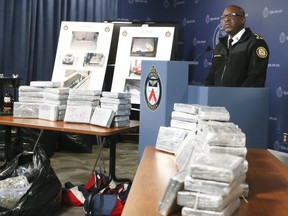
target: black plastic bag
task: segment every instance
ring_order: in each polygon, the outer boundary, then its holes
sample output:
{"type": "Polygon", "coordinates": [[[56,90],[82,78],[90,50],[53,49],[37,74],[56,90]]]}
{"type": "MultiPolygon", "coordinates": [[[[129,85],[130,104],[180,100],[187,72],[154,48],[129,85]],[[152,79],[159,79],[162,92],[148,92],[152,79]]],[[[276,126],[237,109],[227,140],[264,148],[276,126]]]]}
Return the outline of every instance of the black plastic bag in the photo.
{"type": "Polygon", "coordinates": [[[13,209],[6,209],[0,207],[0,216],[53,216],[57,214],[60,210],[61,206],[61,192],[62,188],[61,183],[50,165],[50,159],[46,155],[45,151],[37,146],[34,153],[30,153],[24,152],[19,154],[11,161],[0,169],[0,180],[1,180],[21,175],[25,175],[27,177],[28,181],[32,183],[31,186],[26,193],[22,196],[13,209]]]}
{"type": "Polygon", "coordinates": [[[72,152],[83,153],[92,153],[92,145],[97,144],[97,140],[95,135],[83,134],[71,133],[65,132],[61,132],[59,135],[59,150],[72,152]]]}

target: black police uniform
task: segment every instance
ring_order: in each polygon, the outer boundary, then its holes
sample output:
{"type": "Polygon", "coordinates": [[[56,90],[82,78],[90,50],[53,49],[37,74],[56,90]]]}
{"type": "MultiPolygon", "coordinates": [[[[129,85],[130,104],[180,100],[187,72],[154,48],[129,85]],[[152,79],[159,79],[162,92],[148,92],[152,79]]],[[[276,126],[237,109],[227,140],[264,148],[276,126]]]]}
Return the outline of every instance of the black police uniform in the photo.
{"type": "Polygon", "coordinates": [[[219,38],[219,42],[216,47],[213,53],[212,63],[212,67],[210,68],[209,73],[205,81],[205,85],[210,86],[244,87],[264,87],[266,78],[266,73],[268,64],[269,56],[269,51],[268,46],[264,40],[258,35],[254,33],[247,27],[244,33],[238,42],[233,45],[232,47],[228,48],[227,45],[228,36],[223,37],[219,38]]]}

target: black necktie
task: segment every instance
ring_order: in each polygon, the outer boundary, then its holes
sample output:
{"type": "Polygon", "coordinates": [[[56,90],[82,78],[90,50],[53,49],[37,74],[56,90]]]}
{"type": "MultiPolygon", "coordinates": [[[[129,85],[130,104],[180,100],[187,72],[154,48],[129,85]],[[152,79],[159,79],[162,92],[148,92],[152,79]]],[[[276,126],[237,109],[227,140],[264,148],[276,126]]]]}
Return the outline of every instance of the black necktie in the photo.
{"type": "Polygon", "coordinates": [[[233,40],[231,37],[229,40],[229,43],[228,48],[231,48],[233,40]]]}

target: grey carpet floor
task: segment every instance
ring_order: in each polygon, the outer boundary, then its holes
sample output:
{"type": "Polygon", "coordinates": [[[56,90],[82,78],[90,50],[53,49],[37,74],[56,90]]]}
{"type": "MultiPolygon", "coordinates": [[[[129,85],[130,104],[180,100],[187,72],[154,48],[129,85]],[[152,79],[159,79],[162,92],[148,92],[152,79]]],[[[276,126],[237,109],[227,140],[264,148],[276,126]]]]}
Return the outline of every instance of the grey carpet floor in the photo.
{"type": "MultiPolygon", "coordinates": [[[[93,146],[93,150],[91,154],[89,153],[77,153],[61,152],[57,152],[52,156],[51,161],[51,165],[57,175],[63,186],[65,182],[71,182],[76,185],[81,184],[85,184],[89,180],[99,151],[97,146],[93,146]]],[[[125,142],[117,143],[116,150],[116,178],[128,178],[133,180],[138,166],[138,143],[134,141],[130,142],[125,142]]],[[[102,160],[97,162],[96,170],[107,174],[108,176],[109,170],[109,148],[103,148],[103,155],[102,160]]],[[[84,215],[83,208],[81,207],[66,207],[64,205],[59,215],[64,216],[69,216],[84,215]]]]}

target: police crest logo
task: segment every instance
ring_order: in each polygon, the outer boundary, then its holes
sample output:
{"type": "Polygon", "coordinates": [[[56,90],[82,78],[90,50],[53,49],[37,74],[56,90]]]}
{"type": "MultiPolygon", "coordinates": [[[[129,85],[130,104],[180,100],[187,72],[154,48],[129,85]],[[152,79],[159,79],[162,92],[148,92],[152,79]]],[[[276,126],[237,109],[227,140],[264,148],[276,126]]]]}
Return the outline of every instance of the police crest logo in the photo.
{"type": "Polygon", "coordinates": [[[147,107],[152,111],[156,111],[159,106],[161,99],[162,89],[161,81],[157,70],[155,66],[153,65],[152,65],[148,74],[147,75],[145,82],[145,88],[144,90],[145,100],[147,107]]]}
{"type": "Polygon", "coordinates": [[[263,47],[259,47],[256,49],[256,53],[258,57],[262,58],[266,58],[268,54],[267,50],[265,50],[267,49],[263,47]]]}

